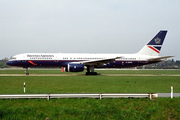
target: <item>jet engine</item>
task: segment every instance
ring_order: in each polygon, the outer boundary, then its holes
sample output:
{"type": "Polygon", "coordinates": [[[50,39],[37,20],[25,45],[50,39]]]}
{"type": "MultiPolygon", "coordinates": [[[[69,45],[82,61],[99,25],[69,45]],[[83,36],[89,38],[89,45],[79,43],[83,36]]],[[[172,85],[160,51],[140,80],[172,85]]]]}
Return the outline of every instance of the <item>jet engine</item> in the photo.
{"type": "Polygon", "coordinates": [[[82,64],[75,63],[71,63],[70,65],[69,63],[66,69],[66,72],[80,72],[84,71],[84,65],[82,64]]]}

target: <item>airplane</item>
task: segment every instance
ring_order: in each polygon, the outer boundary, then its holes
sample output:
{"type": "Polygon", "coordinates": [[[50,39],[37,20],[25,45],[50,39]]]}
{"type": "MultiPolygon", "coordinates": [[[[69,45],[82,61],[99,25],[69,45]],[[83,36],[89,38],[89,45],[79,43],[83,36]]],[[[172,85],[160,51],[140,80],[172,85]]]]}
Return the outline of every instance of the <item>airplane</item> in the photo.
{"type": "Polygon", "coordinates": [[[10,66],[14,66],[26,68],[26,75],[29,75],[28,68],[29,67],[60,67],[64,68],[66,72],[81,72],[87,69],[86,75],[98,75],[97,72],[94,72],[94,68],[120,68],[135,67],[159,62],[163,60],[175,56],[159,56],[160,51],[162,47],[167,31],[168,30],[161,30],[138,52],[133,54],[108,54],[80,53],[25,53],[16,55],[11,58],[6,64],[10,66]]]}

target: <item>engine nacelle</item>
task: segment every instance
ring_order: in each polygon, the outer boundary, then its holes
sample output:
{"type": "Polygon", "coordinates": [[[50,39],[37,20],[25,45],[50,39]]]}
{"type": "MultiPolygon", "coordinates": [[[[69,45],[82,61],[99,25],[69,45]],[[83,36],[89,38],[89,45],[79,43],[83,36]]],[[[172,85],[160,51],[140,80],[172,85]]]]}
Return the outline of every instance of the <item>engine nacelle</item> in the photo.
{"type": "Polygon", "coordinates": [[[84,71],[84,65],[82,64],[74,63],[70,63],[72,64],[68,64],[66,71],[67,72],[80,72],[84,71]]]}

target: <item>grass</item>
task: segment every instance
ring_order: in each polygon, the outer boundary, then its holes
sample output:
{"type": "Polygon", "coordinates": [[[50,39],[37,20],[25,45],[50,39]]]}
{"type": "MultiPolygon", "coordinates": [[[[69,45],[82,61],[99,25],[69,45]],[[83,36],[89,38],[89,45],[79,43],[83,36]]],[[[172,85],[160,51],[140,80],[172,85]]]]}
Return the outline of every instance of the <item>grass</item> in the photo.
{"type": "Polygon", "coordinates": [[[44,99],[31,99],[5,100],[0,100],[0,119],[36,119],[40,120],[49,119],[53,120],[58,119],[66,120],[67,119],[98,119],[102,120],[113,119],[123,119],[127,120],[132,119],[130,120],[145,119],[180,119],[179,113],[180,111],[180,98],[176,98],[172,99],[168,98],[159,98],[155,100],[143,99],[101,99],[103,100],[95,99],[52,99],[48,101],[44,99]]]}
{"type": "Polygon", "coordinates": [[[23,93],[23,85],[25,81],[26,83],[26,93],[159,93],[170,92],[170,87],[173,86],[174,88],[174,92],[180,92],[180,76],[0,76],[0,94],[14,94],[23,93]]]}
{"type": "MultiPolygon", "coordinates": [[[[127,99],[123,98],[117,99],[101,99],[103,100],[86,98],[84,99],[50,99],[50,102],[46,99],[7,99],[9,100],[1,99],[0,102],[0,119],[36,119],[41,120],[48,119],[52,120],[59,119],[79,119],[98,119],[102,120],[107,119],[122,119],[126,120],[149,119],[180,119],[179,112],[180,114],[180,98],[155,98],[154,100],[144,99],[127,99]]],[[[176,93],[180,93],[180,76],[105,76],[100,76],[0,76],[0,94],[23,94],[23,83],[26,82],[26,93],[162,93],[166,92],[170,93],[170,87],[173,86],[176,93]]],[[[114,74],[151,74],[179,74],[179,70],[144,70],[115,70],[113,71],[118,72],[114,74]]],[[[43,72],[48,72],[48,74],[57,74],[53,72],[60,72],[57,70],[33,70],[29,72],[36,74],[46,74],[43,72]]],[[[21,74],[22,70],[18,71],[4,70],[0,70],[0,74],[21,74]]],[[[113,70],[111,71],[99,71],[100,73],[107,74],[112,74],[113,70]]]]}

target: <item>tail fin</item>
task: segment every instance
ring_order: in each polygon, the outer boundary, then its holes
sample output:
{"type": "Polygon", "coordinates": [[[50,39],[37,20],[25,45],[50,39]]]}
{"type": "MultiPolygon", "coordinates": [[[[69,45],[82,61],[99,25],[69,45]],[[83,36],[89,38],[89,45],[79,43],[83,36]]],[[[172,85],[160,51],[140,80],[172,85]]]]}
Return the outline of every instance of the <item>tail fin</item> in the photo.
{"type": "Polygon", "coordinates": [[[164,41],[167,31],[159,31],[159,33],[145,45],[138,53],[138,54],[145,55],[158,56],[159,54],[164,41]]]}

